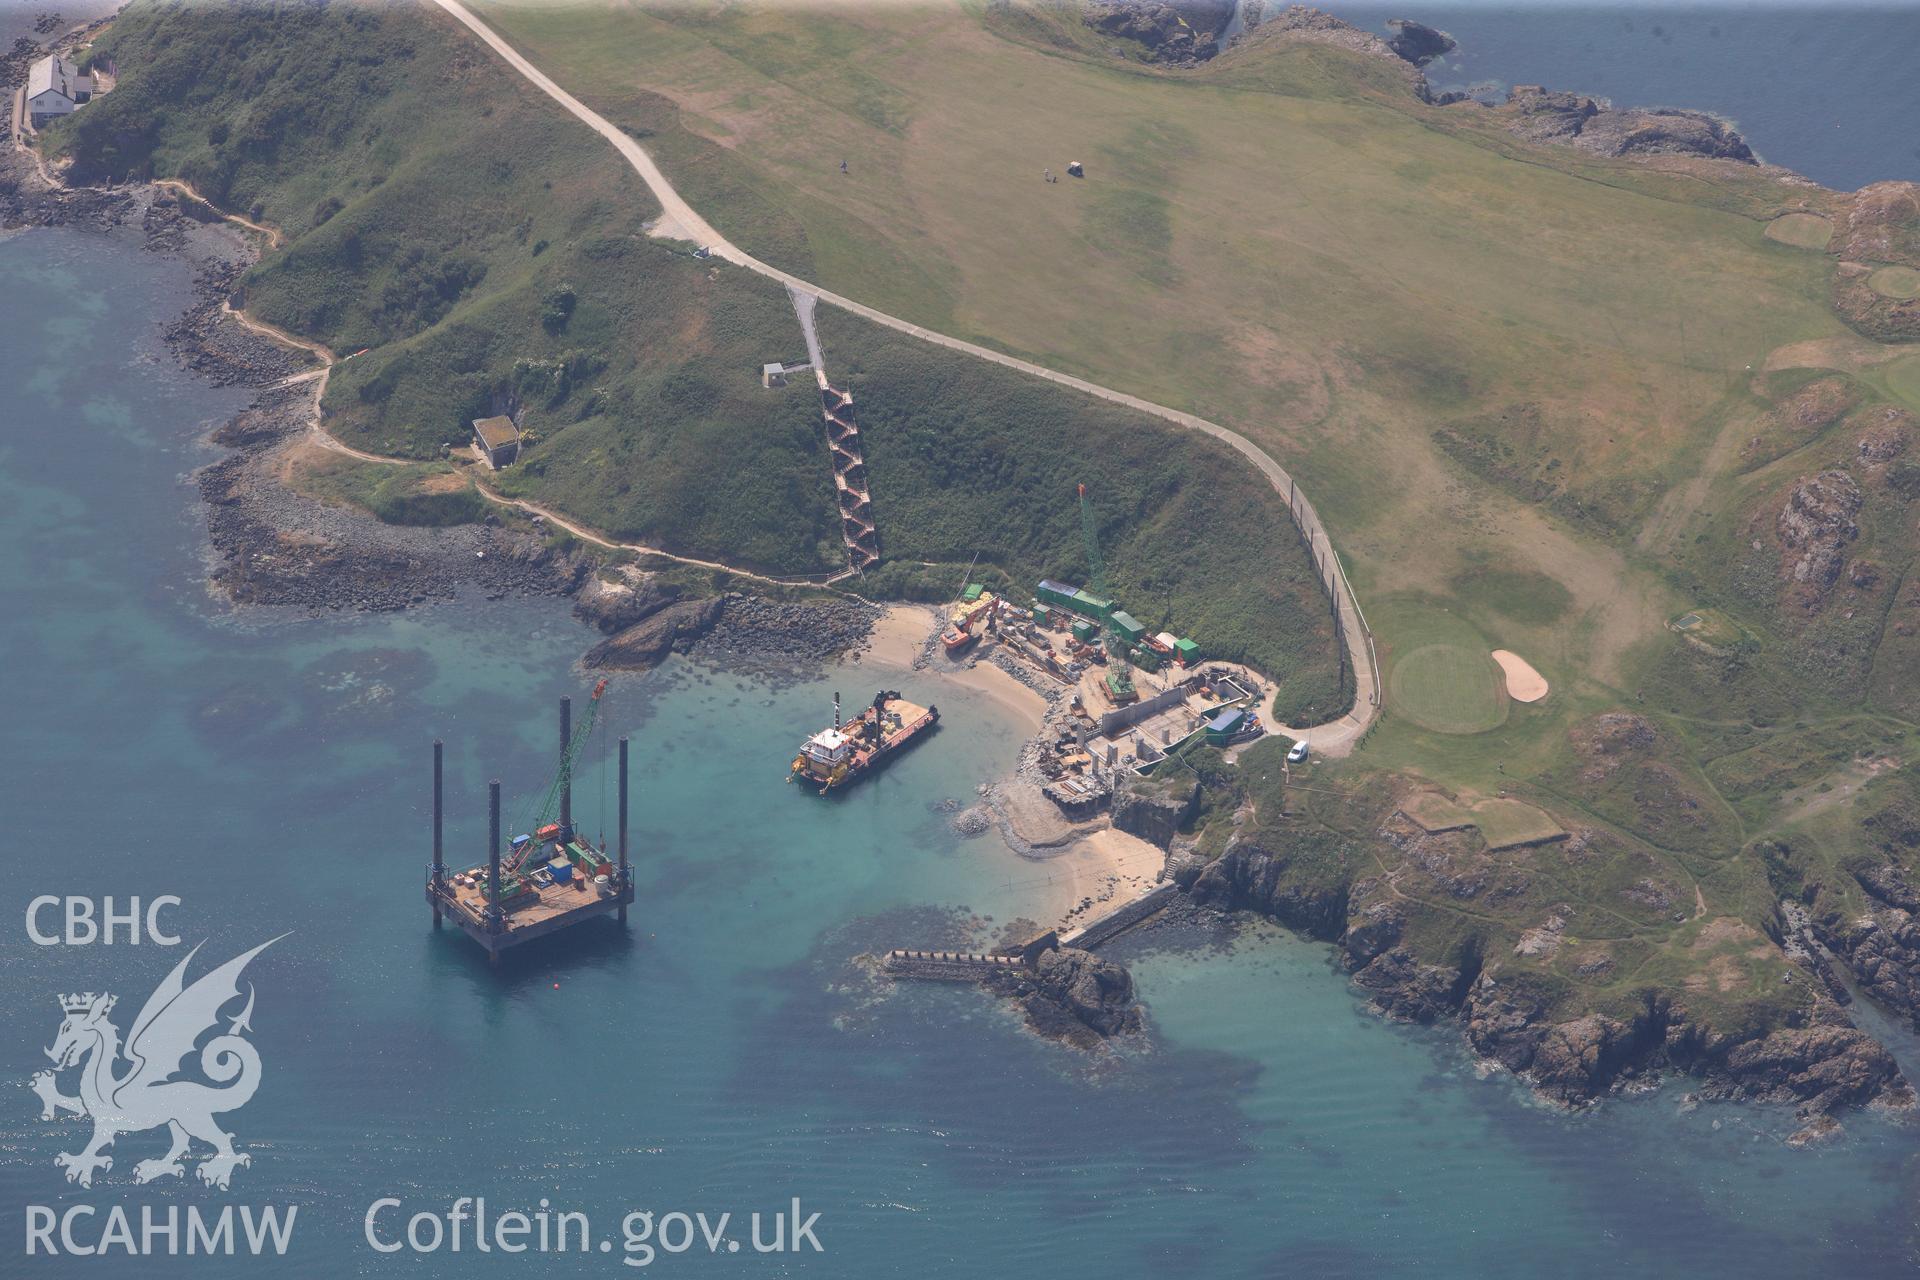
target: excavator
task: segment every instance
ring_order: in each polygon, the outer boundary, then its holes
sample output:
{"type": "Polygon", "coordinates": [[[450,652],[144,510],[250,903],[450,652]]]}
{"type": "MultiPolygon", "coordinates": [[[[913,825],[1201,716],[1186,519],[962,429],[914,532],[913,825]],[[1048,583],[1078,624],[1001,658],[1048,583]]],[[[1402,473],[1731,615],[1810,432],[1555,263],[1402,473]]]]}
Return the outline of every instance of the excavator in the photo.
{"type": "Polygon", "coordinates": [[[983,592],[979,599],[962,606],[952,615],[951,624],[942,636],[942,642],[949,656],[963,651],[976,641],[982,633],[993,629],[1001,602],[992,592],[983,592]]]}

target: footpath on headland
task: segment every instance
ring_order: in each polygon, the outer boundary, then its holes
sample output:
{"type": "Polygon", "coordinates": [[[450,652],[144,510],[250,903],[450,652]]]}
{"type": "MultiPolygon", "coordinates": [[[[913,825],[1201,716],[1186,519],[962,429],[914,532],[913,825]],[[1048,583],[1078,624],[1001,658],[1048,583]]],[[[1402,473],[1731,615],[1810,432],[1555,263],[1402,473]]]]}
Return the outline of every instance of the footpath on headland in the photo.
{"type": "Polygon", "coordinates": [[[1219,439],[1241,453],[1265,475],[1292,512],[1336,608],[1339,630],[1355,680],[1354,710],[1331,724],[1307,728],[1271,727],[1292,737],[1310,735],[1315,749],[1323,755],[1345,756],[1376,717],[1381,694],[1374,640],[1338,556],[1313,505],[1282,466],[1251,440],[1219,424],[929,329],[836,294],[761,261],[734,245],[685,201],[638,142],[564,90],[458,0],[434,1],[496,52],[512,68],[582,122],[603,136],[639,174],[663,209],[653,233],[702,245],[709,253],[885,327],[1113,402],[1219,439]]]}

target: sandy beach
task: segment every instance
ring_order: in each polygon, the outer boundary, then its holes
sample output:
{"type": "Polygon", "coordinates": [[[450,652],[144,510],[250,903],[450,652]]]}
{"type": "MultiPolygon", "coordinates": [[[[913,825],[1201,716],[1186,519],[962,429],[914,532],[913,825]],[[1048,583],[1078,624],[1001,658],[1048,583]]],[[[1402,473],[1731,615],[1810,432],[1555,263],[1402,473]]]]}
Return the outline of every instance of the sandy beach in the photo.
{"type": "MultiPolygon", "coordinates": [[[[1023,854],[1003,844],[983,852],[983,876],[1002,882],[1014,891],[1019,915],[1064,933],[1153,888],[1166,856],[1156,845],[1098,823],[1072,824],[1031,784],[1007,777],[996,783],[996,810],[1034,854],[1023,854]]],[[[858,664],[909,671],[940,624],[940,613],[930,605],[893,604],[874,626],[868,648],[858,664]]],[[[986,695],[1011,714],[1025,735],[1044,726],[1047,700],[991,663],[983,662],[958,672],[927,667],[913,673],[919,679],[960,686],[986,695]]]]}
{"type": "Polygon", "coordinates": [[[1166,856],[1159,847],[1130,834],[1106,827],[1083,836],[1063,853],[1039,863],[1049,874],[1049,881],[1037,887],[1032,918],[1067,933],[1154,889],[1166,856]]]}
{"type": "MultiPolygon", "coordinates": [[[[938,610],[927,605],[899,604],[890,606],[873,628],[868,649],[855,663],[903,671],[910,670],[927,642],[941,626],[938,610]]],[[[1047,708],[1047,700],[992,664],[984,662],[960,671],[947,671],[929,667],[916,672],[916,677],[954,685],[983,693],[1016,716],[1025,734],[1035,733],[1043,724],[1047,708]]]]}
{"type": "Polygon", "coordinates": [[[938,623],[938,613],[929,605],[895,604],[888,607],[873,628],[866,653],[860,658],[861,662],[909,669],[938,623]]]}

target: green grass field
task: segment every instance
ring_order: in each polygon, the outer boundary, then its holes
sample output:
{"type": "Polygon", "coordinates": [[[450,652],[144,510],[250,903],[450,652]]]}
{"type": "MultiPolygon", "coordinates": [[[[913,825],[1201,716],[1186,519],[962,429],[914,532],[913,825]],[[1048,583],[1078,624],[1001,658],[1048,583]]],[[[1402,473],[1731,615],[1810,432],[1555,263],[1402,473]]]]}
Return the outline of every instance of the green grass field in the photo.
{"type": "Polygon", "coordinates": [[[1920,270],[1904,266],[1887,266],[1874,271],[1868,281],[1870,287],[1882,296],[1899,299],[1920,298],[1920,270]]]}
{"type": "Polygon", "coordinates": [[[1785,343],[1844,334],[1822,296],[1828,261],[1766,238],[1779,199],[1723,178],[1712,188],[1571,152],[1526,154],[1469,109],[1422,108],[1391,71],[1326,46],[1274,47],[1255,40],[1193,73],[1165,73],[1083,56],[971,6],[618,8],[488,2],[481,11],[562,83],[617,121],[658,122],[661,97],[704,146],[663,153],[666,169],[730,236],[827,286],[908,317],[1235,426],[1294,467],[1338,538],[1363,591],[1438,590],[1476,566],[1497,523],[1514,572],[1544,575],[1568,593],[1562,617],[1517,629],[1510,646],[1556,668],[1623,682],[1625,655],[1686,603],[1668,596],[1659,568],[1620,553],[1639,521],[1697,464],[1745,370],[1785,343]],[[1085,181],[1042,182],[1072,158],[1088,166],[1085,181]]]}
{"type": "Polygon", "coordinates": [[[1389,682],[1392,708],[1426,728],[1448,734],[1475,734],[1495,728],[1505,721],[1508,699],[1500,683],[1499,671],[1485,651],[1449,644],[1426,644],[1415,648],[1393,662],[1389,682]]]}
{"type": "Polygon", "coordinates": [[[1903,357],[1887,366],[1885,376],[1889,389],[1915,411],[1920,413],[1920,354],[1903,357]]]}
{"type": "Polygon", "coordinates": [[[1766,233],[1769,238],[1797,247],[1824,250],[1832,236],[1833,224],[1829,219],[1815,214],[1791,213],[1774,219],[1767,226],[1766,233]]]}

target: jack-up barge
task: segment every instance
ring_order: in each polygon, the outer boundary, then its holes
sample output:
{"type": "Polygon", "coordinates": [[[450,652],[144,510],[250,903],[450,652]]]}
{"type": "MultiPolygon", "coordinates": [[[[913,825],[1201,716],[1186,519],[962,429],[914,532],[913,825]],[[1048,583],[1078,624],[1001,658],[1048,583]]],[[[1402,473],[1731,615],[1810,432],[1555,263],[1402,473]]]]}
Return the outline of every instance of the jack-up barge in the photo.
{"type": "Polygon", "coordinates": [[[572,812],[571,781],[574,762],[590,736],[606,681],[593,690],[588,718],[577,735],[571,727],[571,699],[560,700],[560,767],[531,831],[514,836],[503,855],[499,780],[489,782],[489,844],[486,864],[450,874],[443,857],[443,743],[433,743],[433,854],[425,890],[436,929],[446,917],[486,950],[495,966],[505,950],[611,913],[623,924],[636,897],[628,853],[628,738],[618,739],[618,861],[609,858],[604,839],[598,847],[575,828],[572,812]]]}

